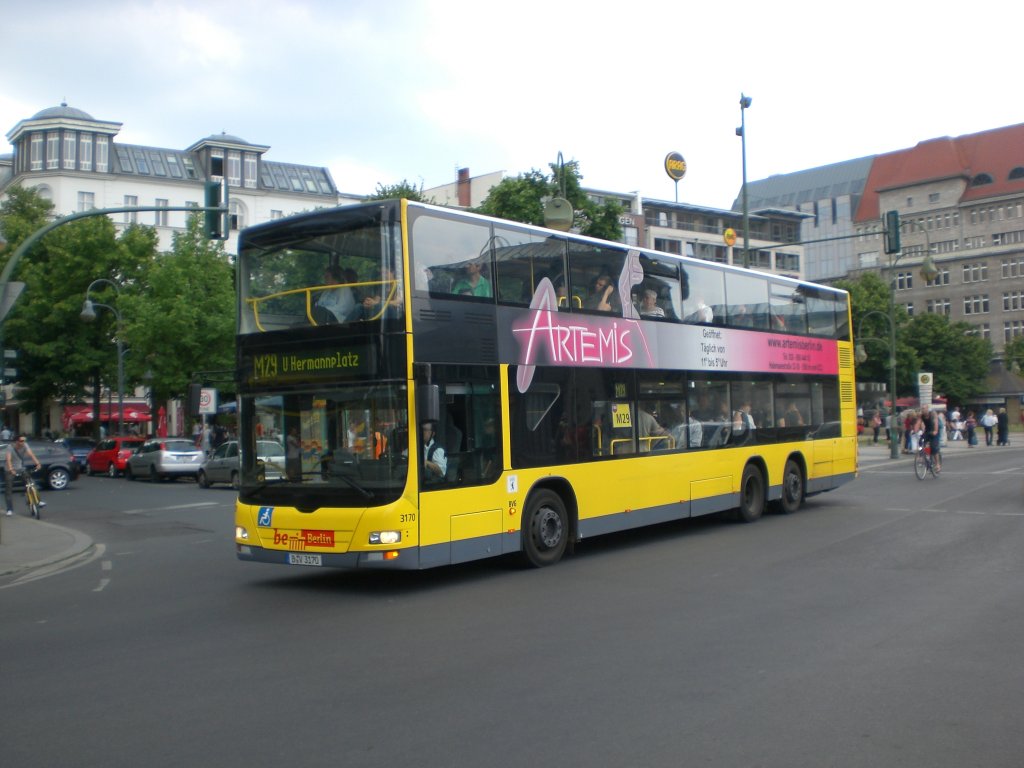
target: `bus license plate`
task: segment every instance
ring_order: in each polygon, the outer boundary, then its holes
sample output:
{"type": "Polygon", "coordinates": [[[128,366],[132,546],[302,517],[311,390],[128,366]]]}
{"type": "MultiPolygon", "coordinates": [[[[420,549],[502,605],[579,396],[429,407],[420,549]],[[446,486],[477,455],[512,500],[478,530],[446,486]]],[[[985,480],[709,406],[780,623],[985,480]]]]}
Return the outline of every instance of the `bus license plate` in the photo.
{"type": "Polygon", "coordinates": [[[288,563],[293,565],[316,566],[322,566],[322,559],[320,554],[292,553],[288,553],[288,563]]]}

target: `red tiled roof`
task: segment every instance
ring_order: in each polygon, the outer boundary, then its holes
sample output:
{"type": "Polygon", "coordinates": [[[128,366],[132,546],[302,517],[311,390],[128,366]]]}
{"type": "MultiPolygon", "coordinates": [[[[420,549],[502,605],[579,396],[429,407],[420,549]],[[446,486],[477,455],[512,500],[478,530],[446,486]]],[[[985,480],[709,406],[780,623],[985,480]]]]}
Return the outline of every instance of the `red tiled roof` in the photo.
{"type": "Polygon", "coordinates": [[[883,190],[947,178],[962,177],[966,184],[979,173],[986,173],[993,179],[993,183],[972,187],[967,185],[960,201],[982,199],[1012,193],[1024,192],[1024,178],[1008,179],[1010,171],[1016,167],[1024,167],[1024,123],[953,138],[945,137],[923,141],[911,148],[876,156],[872,164],[855,218],[856,223],[872,221],[880,218],[878,193],[883,190]]]}

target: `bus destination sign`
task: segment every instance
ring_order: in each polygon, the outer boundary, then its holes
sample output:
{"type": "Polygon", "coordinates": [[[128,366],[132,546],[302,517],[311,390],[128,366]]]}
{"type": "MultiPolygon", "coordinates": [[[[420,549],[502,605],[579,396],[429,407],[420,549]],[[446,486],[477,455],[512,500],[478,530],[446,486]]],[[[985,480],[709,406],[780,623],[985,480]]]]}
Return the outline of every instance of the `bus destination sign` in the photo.
{"type": "Polygon", "coordinates": [[[249,383],[269,384],[375,374],[376,370],[376,360],[368,345],[349,346],[341,345],[336,347],[307,350],[293,350],[282,352],[259,352],[251,354],[246,377],[249,383]]]}

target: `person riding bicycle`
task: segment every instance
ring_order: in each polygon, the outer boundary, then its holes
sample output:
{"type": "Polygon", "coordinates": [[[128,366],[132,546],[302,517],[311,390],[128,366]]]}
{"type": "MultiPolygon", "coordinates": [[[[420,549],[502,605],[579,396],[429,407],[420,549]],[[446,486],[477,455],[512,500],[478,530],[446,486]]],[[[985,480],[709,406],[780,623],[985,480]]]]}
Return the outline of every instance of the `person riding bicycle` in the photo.
{"type": "Polygon", "coordinates": [[[923,404],[917,427],[923,432],[922,439],[927,441],[931,451],[932,459],[935,465],[936,469],[941,469],[941,457],[940,450],[941,446],[940,433],[940,419],[939,414],[933,411],[928,404],[923,404]]]}
{"type": "MultiPolygon", "coordinates": [[[[5,498],[7,510],[7,516],[13,515],[12,487],[15,477],[29,472],[26,465],[29,458],[34,464],[36,469],[41,468],[41,463],[29,446],[25,434],[19,434],[15,441],[8,444],[5,450],[5,498]]],[[[45,502],[39,501],[40,507],[45,507],[45,502]]]]}

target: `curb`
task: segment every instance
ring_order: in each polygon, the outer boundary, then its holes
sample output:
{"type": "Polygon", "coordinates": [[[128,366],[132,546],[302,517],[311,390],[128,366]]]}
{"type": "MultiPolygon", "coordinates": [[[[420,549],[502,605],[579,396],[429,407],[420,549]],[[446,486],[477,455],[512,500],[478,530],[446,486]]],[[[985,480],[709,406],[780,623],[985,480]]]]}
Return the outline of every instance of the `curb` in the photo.
{"type": "MultiPolygon", "coordinates": [[[[32,524],[49,527],[62,534],[71,537],[72,541],[70,545],[52,554],[35,560],[22,563],[16,563],[0,564],[0,577],[9,577],[56,564],[76,558],[93,548],[94,542],[89,536],[79,531],[36,519],[32,524]]],[[[8,547],[13,545],[4,544],[0,546],[8,547]]]]}

